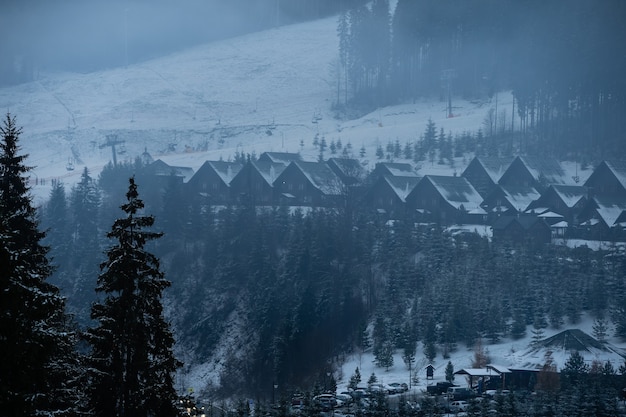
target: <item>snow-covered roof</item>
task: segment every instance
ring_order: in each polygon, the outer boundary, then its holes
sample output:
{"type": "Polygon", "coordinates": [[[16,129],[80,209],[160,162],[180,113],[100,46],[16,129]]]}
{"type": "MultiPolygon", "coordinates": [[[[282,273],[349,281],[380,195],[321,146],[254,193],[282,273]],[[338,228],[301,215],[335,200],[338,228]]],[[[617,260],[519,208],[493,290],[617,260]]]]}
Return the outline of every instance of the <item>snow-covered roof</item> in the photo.
{"type": "Polygon", "coordinates": [[[401,176],[418,177],[418,175],[415,171],[412,165],[408,163],[397,163],[385,162],[381,162],[376,164],[376,169],[381,169],[380,166],[388,171],[390,175],[395,176],[401,176]]]}
{"type": "Polygon", "coordinates": [[[562,218],[565,217],[557,213],[551,211],[547,211],[538,215],[538,217],[545,218],[562,218]]]}
{"type": "Polygon", "coordinates": [[[293,161],[298,161],[302,160],[301,155],[296,153],[280,152],[264,152],[259,156],[259,161],[263,162],[267,162],[280,163],[287,165],[293,161]]]}
{"type": "Polygon", "coordinates": [[[498,183],[498,182],[504,173],[508,168],[513,160],[512,157],[499,158],[491,157],[475,157],[476,161],[483,166],[482,167],[489,176],[494,183],[498,183]]]}
{"type": "Polygon", "coordinates": [[[491,376],[498,375],[501,373],[488,367],[486,368],[464,368],[453,373],[459,375],[468,375],[472,377],[491,376]]]}
{"type": "Polygon", "coordinates": [[[607,160],[603,162],[607,165],[607,166],[613,173],[618,180],[625,189],[626,187],[626,161],[618,160],[607,160]]]}
{"type": "Polygon", "coordinates": [[[269,185],[272,185],[274,182],[287,166],[283,163],[279,163],[260,161],[253,161],[252,165],[269,185]]]}
{"type": "Polygon", "coordinates": [[[390,187],[402,202],[405,202],[408,195],[418,183],[422,179],[419,177],[402,177],[384,176],[383,179],[390,187]]]}
{"type": "Polygon", "coordinates": [[[184,183],[188,182],[194,175],[194,171],[191,167],[172,166],[166,163],[160,159],[158,159],[150,164],[144,168],[144,171],[152,175],[161,176],[165,176],[174,175],[178,177],[182,177],[184,183]]]}
{"type": "Polygon", "coordinates": [[[489,364],[486,367],[486,368],[495,370],[497,372],[500,374],[505,373],[511,373],[511,370],[507,367],[501,365],[489,364]]]}
{"type": "Polygon", "coordinates": [[[551,186],[555,192],[566,205],[569,209],[573,207],[582,199],[587,196],[587,188],[583,186],[569,185],[558,185],[556,184],[551,186]]]}
{"type": "Polygon", "coordinates": [[[619,217],[626,208],[626,201],[619,199],[614,199],[601,196],[597,196],[593,198],[596,204],[596,211],[602,220],[610,227],[614,225],[619,217]]]}
{"type": "Polygon", "coordinates": [[[242,168],[242,164],[238,163],[222,161],[206,161],[206,164],[212,168],[224,182],[225,184],[229,185],[232,180],[235,176],[242,168]]]}
{"type": "Polygon", "coordinates": [[[564,169],[557,160],[545,157],[525,156],[520,156],[519,158],[527,168],[535,180],[540,181],[543,176],[548,184],[564,184],[568,183],[568,179],[566,177],[564,169]]]}
{"type": "Polygon", "coordinates": [[[551,224],[551,228],[568,228],[568,222],[566,221],[561,221],[556,223],[552,225],[551,224]]]}
{"type": "Polygon", "coordinates": [[[531,203],[537,200],[542,195],[533,187],[509,185],[501,185],[500,187],[504,193],[507,200],[516,210],[521,212],[526,210],[531,203]]]}
{"type": "Polygon", "coordinates": [[[343,189],[342,182],[332,169],[327,164],[315,162],[295,161],[291,163],[298,167],[301,171],[314,186],[327,195],[337,195],[341,194],[343,189]]]}
{"type": "Polygon", "coordinates": [[[428,175],[422,180],[429,180],[441,196],[450,204],[457,209],[463,208],[468,211],[480,208],[483,199],[473,186],[469,182],[466,178],[457,176],[442,176],[428,175]]]}

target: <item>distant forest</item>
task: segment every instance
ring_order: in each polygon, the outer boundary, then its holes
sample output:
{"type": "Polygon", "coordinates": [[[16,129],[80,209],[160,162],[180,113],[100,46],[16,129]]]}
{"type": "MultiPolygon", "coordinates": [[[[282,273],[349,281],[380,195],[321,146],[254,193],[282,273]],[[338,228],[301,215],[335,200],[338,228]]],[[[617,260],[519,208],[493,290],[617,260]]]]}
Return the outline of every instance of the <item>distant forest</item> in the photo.
{"type": "Polygon", "coordinates": [[[626,103],[626,55],[624,51],[626,3],[619,0],[594,1],[590,0],[529,0],[398,0],[394,14],[389,14],[389,0],[374,0],[370,6],[362,5],[342,12],[338,22],[340,69],[337,84],[337,107],[348,112],[355,108],[367,111],[382,106],[425,97],[436,97],[449,102],[449,116],[455,115],[451,98],[461,96],[468,99],[494,96],[498,91],[512,90],[515,98],[515,111],[521,120],[519,127],[510,115],[494,116],[507,118],[511,131],[518,130],[522,135],[518,151],[573,158],[583,153],[599,159],[605,156],[625,155],[626,147],[624,139],[626,103]]]}
{"type": "MultiPolygon", "coordinates": [[[[221,395],[245,394],[269,398],[273,381],[285,388],[306,389],[321,383],[326,373],[336,369],[346,354],[372,349],[380,367],[389,366],[392,352],[399,348],[408,365],[420,357],[446,356],[456,349],[472,348],[480,339],[495,343],[504,337],[522,338],[531,325],[533,339],[542,340],[546,327],[559,328],[577,323],[584,311],[595,317],[600,340],[612,334],[626,339],[626,256],[617,246],[598,251],[558,246],[497,246],[476,234],[453,236],[432,225],[422,226],[397,221],[390,223],[349,203],[339,209],[292,210],[286,207],[265,208],[244,206],[211,207],[199,196],[189,201],[182,199],[178,188],[171,185],[162,196],[146,198],[146,212],[156,215],[155,228],[165,233],[159,244],[149,248],[161,259],[165,276],[173,282],[165,297],[181,357],[188,364],[208,361],[224,337],[233,337],[232,350],[220,358],[226,364],[219,389],[221,395]]],[[[103,233],[123,195],[123,184],[138,167],[134,165],[108,166],[97,181],[84,170],[81,182],[67,191],[58,183],[41,213],[42,226],[48,230],[45,241],[57,267],[51,279],[68,297],[68,309],[82,325],[89,322],[88,311],[95,296],[93,288],[107,243],[103,233]]],[[[139,193],[149,184],[138,184],[139,193]]]]}

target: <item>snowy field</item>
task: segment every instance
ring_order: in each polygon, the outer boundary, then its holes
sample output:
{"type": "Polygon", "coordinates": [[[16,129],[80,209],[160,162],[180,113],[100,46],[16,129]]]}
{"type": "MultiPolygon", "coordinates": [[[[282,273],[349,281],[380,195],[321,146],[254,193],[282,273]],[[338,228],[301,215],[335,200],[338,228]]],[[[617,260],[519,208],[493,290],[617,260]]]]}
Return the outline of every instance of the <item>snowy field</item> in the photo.
{"type": "MultiPolygon", "coordinates": [[[[237,151],[246,153],[270,151],[300,152],[306,160],[317,160],[319,151],[312,145],[315,134],[325,138],[327,143],[340,140],[344,146],[350,144],[355,158],[363,145],[366,149],[365,161],[374,166],[376,146],[399,140],[401,144],[417,140],[424,131],[429,117],[447,133],[476,132],[482,125],[489,111],[496,108],[495,98],[471,102],[453,98],[453,118],[447,118],[446,102],[425,100],[380,109],[353,120],[335,119],[332,108],[336,95],[338,47],[335,17],[274,29],[208,44],[140,64],[90,73],[39,73],[37,81],[18,86],[0,89],[0,108],[16,116],[18,125],[23,127],[21,146],[30,156],[27,163],[35,167],[33,177],[46,185],[33,187],[37,196],[48,197],[51,178],[58,178],[70,185],[76,182],[85,166],[95,175],[112,159],[111,147],[103,146],[110,134],[125,142],[117,147],[119,160],[132,160],[146,149],[155,159],[160,158],[172,165],[199,168],[205,160],[231,159],[237,151]],[[69,161],[74,163],[74,171],[65,170],[69,161]]],[[[497,113],[506,112],[510,122],[512,99],[511,93],[498,93],[497,113]]],[[[448,167],[425,164],[420,173],[452,173],[448,167]]],[[[455,169],[459,174],[469,161],[458,160],[455,169]]]]}

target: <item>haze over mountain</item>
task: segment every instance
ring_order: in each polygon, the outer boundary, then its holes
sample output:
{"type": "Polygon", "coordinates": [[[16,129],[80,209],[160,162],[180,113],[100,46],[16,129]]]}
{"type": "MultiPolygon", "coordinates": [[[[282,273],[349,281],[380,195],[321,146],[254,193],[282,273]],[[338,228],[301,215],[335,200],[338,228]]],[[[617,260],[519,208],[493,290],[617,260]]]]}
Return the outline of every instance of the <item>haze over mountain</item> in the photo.
{"type": "Polygon", "coordinates": [[[403,143],[417,140],[424,131],[429,118],[447,132],[476,131],[481,128],[487,114],[497,106],[500,112],[509,111],[512,101],[511,94],[501,92],[496,105],[495,98],[472,102],[453,98],[454,118],[448,118],[445,102],[425,100],[383,108],[353,119],[338,119],[333,109],[336,87],[337,50],[336,17],[302,23],[210,43],[139,64],[82,74],[65,72],[41,73],[36,81],[0,89],[0,107],[18,116],[18,121],[24,128],[23,148],[29,154],[34,176],[42,179],[60,178],[69,183],[76,181],[84,165],[95,174],[112,159],[110,147],[103,146],[108,134],[126,142],[117,148],[119,160],[133,159],[146,150],[155,158],[163,158],[169,163],[197,168],[206,160],[230,159],[238,151],[246,153],[273,151],[301,152],[306,159],[317,160],[319,151],[312,145],[315,135],[351,144],[353,156],[358,156],[361,145],[367,149],[366,159],[374,163],[376,146],[397,140],[403,143]],[[75,171],[65,171],[69,159],[75,163],[75,171]]]}

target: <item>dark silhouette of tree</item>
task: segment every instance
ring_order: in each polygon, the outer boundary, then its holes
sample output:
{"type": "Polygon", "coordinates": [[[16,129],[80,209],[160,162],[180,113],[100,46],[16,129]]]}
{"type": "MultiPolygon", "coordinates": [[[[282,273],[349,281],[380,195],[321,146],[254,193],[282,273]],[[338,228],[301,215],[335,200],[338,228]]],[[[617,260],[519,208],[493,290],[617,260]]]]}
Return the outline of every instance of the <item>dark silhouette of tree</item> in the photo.
{"type": "Polygon", "coordinates": [[[565,363],[561,372],[563,378],[563,382],[569,386],[575,386],[583,382],[586,376],[589,372],[589,365],[586,364],[583,357],[578,351],[573,351],[565,363]]]}
{"type": "Polygon", "coordinates": [[[118,240],[116,244],[106,251],[108,259],[101,266],[102,272],[98,278],[96,291],[105,296],[104,300],[93,305],[91,317],[99,323],[86,331],[85,336],[92,349],[89,358],[91,384],[89,388],[90,405],[95,416],[175,416],[177,412],[175,407],[176,393],[173,386],[173,374],[179,365],[172,352],[174,340],[168,324],[163,317],[162,293],[170,284],[161,271],[158,258],[144,249],[147,242],[159,238],[163,234],[144,230],[153,226],[154,217],[140,214],[145,205],[139,198],[135,181],[132,177],[126,197],[128,201],[120,207],[127,216],[115,221],[107,237],[118,240]]]}
{"type": "Polygon", "coordinates": [[[64,301],[56,287],[47,282],[52,270],[47,257],[49,248],[40,243],[46,234],[38,230],[38,223],[30,194],[26,174],[32,169],[23,164],[28,155],[20,155],[19,138],[22,131],[16,125],[15,118],[8,113],[0,130],[3,139],[0,143],[0,307],[0,350],[2,357],[0,364],[0,409],[3,416],[43,415],[66,416],[72,415],[77,411],[74,402],[79,395],[74,382],[78,379],[77,368],[77,358],[74,352],[74,335],[68,325],[64,301]]]}
{"type": "Polygon", "coordinates": [[[451,382],[453,382],[455,378],[454,373],[454,367],[450,360],[445,368],[445,377],[446,381],[451,382]]]}

